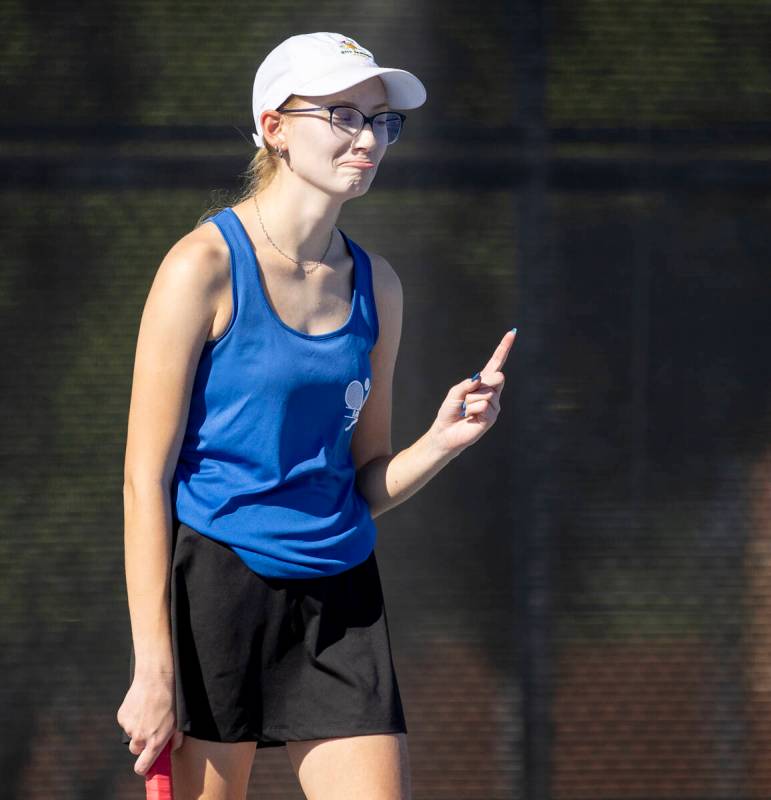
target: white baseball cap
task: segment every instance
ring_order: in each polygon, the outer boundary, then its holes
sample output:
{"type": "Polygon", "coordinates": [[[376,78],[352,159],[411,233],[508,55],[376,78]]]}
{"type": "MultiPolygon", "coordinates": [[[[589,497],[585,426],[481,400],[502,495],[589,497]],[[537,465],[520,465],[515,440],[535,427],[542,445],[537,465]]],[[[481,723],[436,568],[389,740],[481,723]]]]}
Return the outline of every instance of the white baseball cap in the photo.
{"type": "Polygon", "coordinates": [[[389,105],[395,109],[408,109],[420,107],[426,101],[426,88],[416,76],[405,70],[377,66],[372,53],[350,38],[338,33],[318,32],[291,36],[282,42],[269,53],[258,68],[253,85],[253,113],[257,132],[252,134],[257,147],[265,146],[259,119],[262,111],[276,108],[292,94],[313,95],[331,94],[350,87],[374,76],[380,76],[386,87],[389,105]]]}

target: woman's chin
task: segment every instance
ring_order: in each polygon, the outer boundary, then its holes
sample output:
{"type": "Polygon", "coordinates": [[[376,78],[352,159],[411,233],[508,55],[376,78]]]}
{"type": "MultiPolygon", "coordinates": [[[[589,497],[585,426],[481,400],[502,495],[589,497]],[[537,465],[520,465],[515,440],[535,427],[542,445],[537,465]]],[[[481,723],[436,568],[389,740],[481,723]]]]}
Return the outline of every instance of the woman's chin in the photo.
{"type": "Polygon", "coordinates": [[[360,195],[368,191],[371,185],[372,179],[361,176],[360,178],[356,178],[349,180],[343,192],[345,194],[351,196],[360,195]]]}

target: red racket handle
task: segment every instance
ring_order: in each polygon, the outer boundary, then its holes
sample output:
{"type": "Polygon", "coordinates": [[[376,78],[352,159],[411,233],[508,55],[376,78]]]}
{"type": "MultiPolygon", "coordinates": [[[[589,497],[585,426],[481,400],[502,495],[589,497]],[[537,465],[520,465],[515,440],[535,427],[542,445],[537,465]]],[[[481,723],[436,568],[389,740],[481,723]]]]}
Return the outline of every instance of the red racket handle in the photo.
{"type": "Polygon", "coordinates": [[[147,800],[173,800],[173,791],[171,761],[171,749],[173,738],[172,736],[146,774],[146,792],[147,800]]]}

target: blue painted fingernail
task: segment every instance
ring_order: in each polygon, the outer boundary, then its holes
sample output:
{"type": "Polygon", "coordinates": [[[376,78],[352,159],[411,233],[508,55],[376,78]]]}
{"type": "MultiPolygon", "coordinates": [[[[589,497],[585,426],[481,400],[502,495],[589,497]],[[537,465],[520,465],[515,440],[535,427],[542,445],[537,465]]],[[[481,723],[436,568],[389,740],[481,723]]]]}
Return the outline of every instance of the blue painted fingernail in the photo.
{"type": "Polygon", "coordinates": [[[511,329],[511,333],[512,331],[516,336],[517,330],[517,328],[515,327],[511,329]]]}
{"type": "Polygon", "coordinates": [[[461,416],[465,418],[466,403],[467,402],[463,401],[461,409],[462,407],[461,416]]]}
{"type": "Polygon", "coordinates": [[[472,375],[470,379],[470,380],[474,381],[475,380],[480,376],[480,372],[479,371],[472,375]]]}

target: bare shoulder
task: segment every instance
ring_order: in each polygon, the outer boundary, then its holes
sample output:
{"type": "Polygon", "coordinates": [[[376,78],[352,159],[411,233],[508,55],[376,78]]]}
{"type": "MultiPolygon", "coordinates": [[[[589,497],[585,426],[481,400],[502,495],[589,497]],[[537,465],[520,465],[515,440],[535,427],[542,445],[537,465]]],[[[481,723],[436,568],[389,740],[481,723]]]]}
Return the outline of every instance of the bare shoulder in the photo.
{"type": "Polygon", "coordinates": [[[390,316],[400,327],[403,302],[403,289],[401,281],[395,269],[382,255],[375,253],[369,253],[372,269],[373,288],[381,327],[385,317],[387,323],[390,316]]]}
{"type": "Polygon", "coordinates": [[[373,361],[385,361],[388,370],[392,369],[396,360],[402,334],[403,314],[403,289],[401,281],[396,271],[386,258],[376,253],[370,253],[370,260],[372,264],[373,287],[379,326],[379,335],[372,352],[373,361]]]}
{"type": "Polygon", "coordinates": [[[394,267],[382,255],[372,252],[368,253],[372,265],[373,283],[380,284],[387,292],[390,288],[392,292],[397,286],[401,289],[401,281],[394,267]]]}
{"type": "Polygon", "coordinates": [[[204,223],[183,236],[171,246],[159,269],[186,273],[189,280],[197,284],[199,288],[215,291],[230,280],[230,255],[228,246],[216,225],[204,223]]]}
{"type": "Polygon", "coordinates": [[[205,223],[184,235],[172,245],[157,270],[151,290],[165,304],[183,305],[189,315],[196,317],[198,331],[204,326],[209,339],[217,337],[226,327],[232,313],[230,249],[216,225],[205,223]]]}

